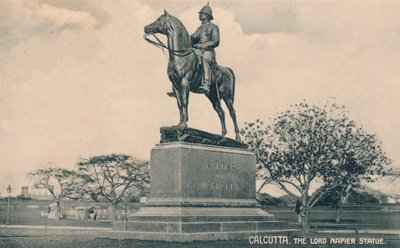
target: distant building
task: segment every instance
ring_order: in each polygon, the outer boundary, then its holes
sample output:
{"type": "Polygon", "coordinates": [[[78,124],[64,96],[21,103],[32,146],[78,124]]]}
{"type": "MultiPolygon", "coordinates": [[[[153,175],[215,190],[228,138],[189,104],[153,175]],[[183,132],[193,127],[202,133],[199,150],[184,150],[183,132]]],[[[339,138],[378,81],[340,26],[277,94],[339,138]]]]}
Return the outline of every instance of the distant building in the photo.
{"type": "Polygon", "coordinates": [[[21,189],[21,196],[28,197],[29,195],[29,186],[22,186],[21,189]]]}
{"type": "Polygon", "coordinates": [[[144,197],[140,197],[139,203],[146,203],[148,201],[149,197],[147,196],[142,196],[144,197]]]}
{"type": "Polygon", "coordinates": [[[384,203],[393,204],[399,204],[400,202],[400,195],[390,195],[386,197],[386,202],[384,203]]]}
{"type": "Polygon", "coordinates": [[[393,197],[390,197],[390,196],[386,198],[386,203],[390,204],[394,204],[397,203],[397,199],[393,197]]]}
{"type": "Polygon", "coordinates": [[[52,197],[50,193],[47,189],[43,189],[31,188],[31,190],[29,192],[29,197],[33,199],[42,200],[48,200],[52,198],[52,197]]]}
{"type": "MultiPolygon", "coordinates": [[[[48,189],[37,188],[34,186],[37,180],[38,179],[33,176],[28,176],[28,186],[24,186],[22,187],[27,187],[28,195],[31,198],[37,200],[49,200],[53,198],[48,189]]],[[[21,187],[21,191],[22,193],[22,189],[21,187]]]]}

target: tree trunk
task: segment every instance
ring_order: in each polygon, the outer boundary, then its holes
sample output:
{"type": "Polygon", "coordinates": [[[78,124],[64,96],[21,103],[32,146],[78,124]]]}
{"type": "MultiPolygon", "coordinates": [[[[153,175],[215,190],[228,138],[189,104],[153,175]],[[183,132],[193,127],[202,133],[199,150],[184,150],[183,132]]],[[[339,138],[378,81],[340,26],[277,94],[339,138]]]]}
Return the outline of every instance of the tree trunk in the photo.
{"type": "Polygon", "coordinates": [[[343,206],[344,198],[341,198],[336,206],[336,216],[335,221],[336,223],[340,223],[341,222],[341,218],[342,210],[343,206]]]}
{"type": "Polygon", "coordinates": [[[126,201],[124,204],[124,219],[127,220],[128,218],[128,205],[126,201]]]}
{"type": "Polygon", "coordinates": [[[341,219],[341,208],[340,206],[336,206],[336,214],[335,221],[336,223],[340,223],[341,219]]]}
{"type": "Polygon", "coordinates": [[[308,191],[308,187],[305,187],[302,192],[302,198],[301,203],[302,201],[302,207],[301,211],[302,219],[303,232],[305,233],[309,233],[309,200],[308,191]]]}
{"type": "Polygon", "coordinates": [[[116,221],[117,219],[117,212],[116,214],[117,208],[117,203],[112,203],[111,216],[111,221],[116,221]]]}
{"type": "Polygon", "coordinates": [[[124,230],[128,229],[127,228],[127,203],[125,200],[124,207],[124,230]]]}
{"type": "Polygon", "coordinates": [[[309,225],[309,212],[307,206],[303,211],[302,222],[302,226],[304,234],[305,233],[309,233],[310,228],[309,225]]]}
{"type": "Polygon", "coordinates": [[[56,201],[56,211],[55,215],[56,213],[55,219],[59,220],[60,218],[60,201],[56,201]]]}

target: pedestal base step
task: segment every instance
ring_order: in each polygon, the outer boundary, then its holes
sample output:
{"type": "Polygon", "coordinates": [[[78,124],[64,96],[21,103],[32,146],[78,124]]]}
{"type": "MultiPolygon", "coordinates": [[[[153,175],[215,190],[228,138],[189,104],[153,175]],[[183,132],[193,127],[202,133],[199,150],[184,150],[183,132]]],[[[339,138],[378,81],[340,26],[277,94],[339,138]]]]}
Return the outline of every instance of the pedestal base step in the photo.
{"type": "Polygon", "coordinates": [[[215,232],[226,232],[257,231],[265,231],[279,229],[288,229],[288,223],[281,221],[251,221],[253,222],[245,221],[219,222],[153,222],[131,221],[126,222],[121,221],[119,222],[115,222],[113,226],[113,230],[123,230],[141,232],[149,232],[172,233],[192,233],[215,232]]]}
{"type": "Polygon", "coordinates": [[[180,222],[184,223],[191,222],[252,222],[257,221],[255,222],[266,221],[273,221],[275,220],[274,216],[265,214],[267,215],[262,216],[258,215],[244,215],[240,216],[236,215],[219,215],[215,216],[211,215],[183,216],[153,216],[137,215],[129,216],[128,221],[145,222],[180,222]]]}
{"type": "Polygon", "coordinates": [[[128,217],[128,221],[118,221],[113,223],[113,229],[119,231],[125,231],[132,234],[134,238],[157,240],[170,240],[179,241],[202,240],[233,239],[240,239],[253,233],[262,232],[266,233],[275,230],[288,230],[288,222],[282,221],[275,221],[274,216],[258,208],[208,208],[186,207],[144,207],[137,213],[128,217]],[[152,232],[151,236],[144,234],[152,232]]]}
{"type": "Polygon", "coordinates": [[[251,237],[258,236],[289,236],[297,230],[293,229],[276,229],[278,230],[254,231],[247,231],[213,232],[191,233],[177,233],[155,232],[145,232],[126,230],[128,231],[117,231],[113,236],[117,238],[158,241],[179,242],[206,241],[217,240],[247,240],[251,237]]]}

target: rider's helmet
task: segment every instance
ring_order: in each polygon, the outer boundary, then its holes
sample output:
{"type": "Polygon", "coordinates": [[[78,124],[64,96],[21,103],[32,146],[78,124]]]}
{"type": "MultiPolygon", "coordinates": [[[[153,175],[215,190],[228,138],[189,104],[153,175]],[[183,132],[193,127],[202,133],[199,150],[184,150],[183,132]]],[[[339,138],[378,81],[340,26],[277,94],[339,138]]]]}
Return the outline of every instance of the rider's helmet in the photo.
{"type": "Polygon", "coordinates": [[[213,21],[212,11],[211,6],[210,8],[209,3],[207,3],[207,5],[202,8],[199,12],[200,13],[204,13],[208,15],[211,21],[212,19],[213,21]]]}

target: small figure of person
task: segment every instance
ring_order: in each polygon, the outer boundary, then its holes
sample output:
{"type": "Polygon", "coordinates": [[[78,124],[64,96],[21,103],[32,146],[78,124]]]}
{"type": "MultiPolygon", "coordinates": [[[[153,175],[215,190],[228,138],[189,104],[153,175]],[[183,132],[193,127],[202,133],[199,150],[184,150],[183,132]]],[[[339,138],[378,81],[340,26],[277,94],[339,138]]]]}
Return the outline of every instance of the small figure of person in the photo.
{"type": "Polygon", "coordinates": [[[97,218],[97,213],[95,213],[95,209],[94,207],[90,207],[86,209],[85,212],[86,218],[89,219],[93,218],[93,220],[96,220],[97,218]]]}
{"type": "Polygon", "coordinates": [[[301,223],[301,217],[303,216],[302,213],[302,204],[300,200],[298,198],[296,201],[295,208],[295,212],[298,216],[298,223],[301,223]]]}

